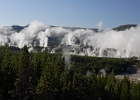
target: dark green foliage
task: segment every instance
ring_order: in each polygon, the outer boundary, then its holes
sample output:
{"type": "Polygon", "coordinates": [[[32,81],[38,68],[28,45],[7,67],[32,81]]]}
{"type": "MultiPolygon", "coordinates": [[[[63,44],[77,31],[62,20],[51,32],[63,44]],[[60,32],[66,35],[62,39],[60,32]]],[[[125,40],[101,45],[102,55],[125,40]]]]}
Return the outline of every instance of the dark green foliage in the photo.
{"type": "Polygon", "coordinates": [[[24,46],[22,49],[21,54],[20,52],[19,63],[19,74],[21,74],[25,72],[28,72],[29,70],[30,65],[29,67],[30,60],[29,62],[30,58],[29,60],[29,54],[27,46],[24,46]]]}
{"type": "Polygon", "coordinates": [[[120,97],[121,85],[119,80],[116,80],[114,88],[114,100],[120,100],[120,97]]]}
{"type": "Polygon", "coordinates": [[[136,61],[132,59],[116,58],[103,58],[99,57],[77,56],[75,55],[71,56],[71,66],[65,66],[65,59],[63,58],[61,53],[57,53],[51,54],[46,51],[40,52],[40,50],[37,52],[28,52],[27,46],[23,47],[19,53],[19,51],[15,52],[10,51],[8,45],[0,48],[0,80],[1,78],[0,85],[0,100],[23,100],[23,98],[28,98],[28,100],[59,100],[57,99],[64,100],[99,100],[97,99],[106,100],[140,100],[140,84],[138,83],[130,82],[128,77],[125,76],[123,80],[117,80],[114,75],[121,72],[127,72],[127,67],[130,65],[135,65],[136,61]],[[105,69],[107,76],[105,76],[100,73],[100,69],[105,69]]]}
{"type": "Polygon", "coordinates": [[[10,50],[13,52],[20,52],[22,50],[20,48],[12,46],[10,46],[9,49],[10,50]]]}
{"type": "Polygon", "coordinates": [[[84,56],[79,56],[73,55],[71,58],[71,60],[73,63],[75,67],[76,65],[75,70],[78,70],[84,74],[85,74],[87,70],[91,70],[93,67],[95,71],[97,74],[100,69],[105,69],[107,73],[111,73],[112,70],[114,70],[114,73],[117,74],[128,71],[126,70],[129,65],[134,65],[135,63],[136,62],[132,59],[118,58],[109,58],[93,57],[86,56],[82,57],[84,56]]]}
{"type": "Polygon", "coordinates": [[[3,98],[5,99],[9,97],[9,95],[7,91],[13,88],[14,87],[13,84],[15,80],[14,78],[16,77],[14,65],[13,67],[13,63],[11,57],[11,51],[10,53],[9,48],[7,44],[3,49],[4,49],[3,55],[3,59],[1,65],[1,81],[2,79],[0,86],[3,91],[3,98]]]}
{"type": "Polygon", "coordinates": [[[34,78],[32,82],[33,82],[36,87],[38,82],[38,81],[41,75],[42,67],[41,69],[41,65],[40,61],[41,63],[40,58],[40,53],[34,53],[30,56],[33,56],[31,57],[30,66],[30,71],[29,71],[31,76],[34,78]]]}
{"type": "Polygon", "coordinates": [[[124,78],[121,83],[121,89],[120,100],[129,100],[130,98],[129,89],[130,91],[130,82],[128,77],[126,76],[124,76],[124,78]]]}
{"type": "Polygon", "coordinates": [[[60,79],[59,82],[60,80],[60,85],[61,89],[60,90],[61,94],[60,94],[62,99],[65,100],[69,98],[71,98],[71,92],[72,94],[71,87],[71,83],[69,77],[69,73],[68,69],[65,69],[61,75],[60,79]]]}
{"type": "Polygon", "coordinates": [[[107,94],[106,94],[110,100],[114,100],[115,98],[115,92],[114,94],[115,91],[114,90],[116,81],[113,70],[112,72],[107,78],[107,82],[105,88],[105,90],[107,94]]]}
{"type": "Polygon", "coordinates": [[[97,89],[98,91],[97,84],[97,77],[95,71],[96,70],[92,70],[90,74],[89,74],[87,78],[88,82],[87,84],[89,93],[88,96],[89,94],[89,98],[96,100],[97,98],[97,89]]]}
{"type": "Polygon", "coordinates": [[[97,92],[96,96],[97,94],[97,98],[102,98],[100,99],[106,98],[106,94],[104,88],[105,90],[106,80],[106,76],[104,76],[99,73],[98,72],[97,79],[97,86],[96,84],[97,88],[96,94],[97,92]]]}
{"type": "Polygon", "coordinates": [[[136,64],[140,69],[140,60],[138,60],[136,64]]]}
{"type": "Polygon", "coordinates": [[[87,97],[85,92],[87,92],[86,89],[87,91],[86,87],[87,89],[86,84],[86,80],[83,75],[82,75],[79,73],[75,72],[73,78],[72,87],[74,95],[74,99],[80,100],[81,99],[85,99],[89,97],[87,97]]]}
{"type": "Polygon", "coordinates": [[[137,92],[138,88],[136,84],[137,83],[132,82],[130,89],[130,92],[131,100],[139,100],[140,99],[138,95],[136,95],[140,93],[137,93],[138,91],[137,92]]]}

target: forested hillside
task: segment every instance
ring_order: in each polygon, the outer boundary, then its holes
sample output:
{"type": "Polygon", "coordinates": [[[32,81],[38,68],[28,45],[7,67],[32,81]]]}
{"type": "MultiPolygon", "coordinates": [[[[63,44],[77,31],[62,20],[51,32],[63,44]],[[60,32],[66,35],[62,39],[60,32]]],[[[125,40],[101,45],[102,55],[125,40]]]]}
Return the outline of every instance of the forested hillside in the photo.
{"type": "Polygon", "coordinates": [[[121,25],[115,28],[112,29],[118,31],[123,31],[131,28],[134,27],[139,26],[135,24],[127,24],[125,25],[121,25]]]}
{"type": "Polygon", "coordinates": [[[129,78],[126,75],[123,80],[119,80],[115,78],[114,73],[117,74],[121,72],[126,72],[128,66],[136,64],[136,61],[132,59],[118,58],[112,58],[92,57],[86,56],[66,55],[59,53],[55,53],[51,54],[46,51],[40,52],[41,51],[35,52],[28,52],[28,49],[25,45],[21,50],[13,51],[7,46],[0,46],[0,80],[1,78],[0,85],[0,99],[3,100],[99,100],[97,99],[106,100],[140,100],[140,84],[138,83],[130,82],[129,78]],[[107,75],[105,76],[100,73],[100,69],[106,69],[107,75]],[[66,59],[67,56],[69,56],[70,59],[66,59]]]}

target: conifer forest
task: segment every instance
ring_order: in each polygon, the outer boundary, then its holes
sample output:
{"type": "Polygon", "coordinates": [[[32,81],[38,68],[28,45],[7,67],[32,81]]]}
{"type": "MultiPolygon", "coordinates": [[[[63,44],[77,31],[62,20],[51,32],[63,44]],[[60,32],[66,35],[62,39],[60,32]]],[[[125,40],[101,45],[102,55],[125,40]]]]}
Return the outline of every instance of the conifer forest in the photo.
{"type": "Polygon", "coordinates": [[[0,100],[140,100],[140,83],[131,81],[127,75],[124,75],[124,78],[120,80],[120,79],[115,78],[115,74],[120,74],[118,73],[126,72],[128,66],[132,65],[139,64],[139,62],[131,58],[112,58],[83,56],[62,54],[63,53],[50,53],[46,51],[41,52],[39,49],[37,52],[28,52],[28,47],[24,46],[21,50],[17,51],[11,50],[8,45],[0,46],[0,80],[1,78],[0,85],[0,100]],[[99,70],[104,69],[106,70],[106,75],[102,74],[99,70]],[[65,58],[70,55],[69,59],[65,58]]]}

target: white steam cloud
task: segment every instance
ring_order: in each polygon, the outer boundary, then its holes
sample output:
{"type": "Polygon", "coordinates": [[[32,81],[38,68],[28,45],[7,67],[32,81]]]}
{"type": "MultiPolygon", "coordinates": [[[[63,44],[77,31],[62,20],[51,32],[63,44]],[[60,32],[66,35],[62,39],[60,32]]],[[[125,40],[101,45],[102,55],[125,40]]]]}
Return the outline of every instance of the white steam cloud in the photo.
{"type": "MultiPolygon", "coordinates": [[[[140,44],[139,46],[140,40],[140,26],[134,27],[136,28],[133,27],[124,31],[105,30],[103,31],[96,32],[92,30],[88,29],[77,29],[73,30],[69,28],[57,27],[50,26],[43,23],[37,21],[33,21],[26,27],[19,32],[15,32],[12,28],[13,27],[0,27],[0,39],[1,45],[5,45],[7,43],[11,44],[9,45],[11,46],[15,46],[21,48],[25,45],[32,48],[29,49],[33,51],[32,47],[37,45],[42,47],[49,48],[50,48],[48,42],[49,41],[49,37],[52,37],[57,38],[60,42],[61,40],[60,45],[59,45],[52,47],[51,51],[55,52],[56,49],[61,48],[66,48],[61,51],[68,54],[86,55],[90,56],[107,57],[130,57],[135,56],[139,57],[140,55],[140,44]]],[[[103,23],[99,22],[97,25],[99,29],[101,29],[103,23]]]]}
{"type": "Polygon", "coordinates": [[[97,27],[100,29],[102,29],[103,22],[101,20],[98,24],[97,22],[97,27]]]}
{"type": "Polygon", "coordinates": [[[22,48],[24,45],[31,46],[35,45],[38,40],[39,42],[39,46],[43,47],[47,47],[48,45],[48,36],[60,36],[58,35],[62,36],[68,32],[69,31],[62,28],[63,27],[58,28],[54,27],[53,29],[53,27],[51,28],[50,26],[43,23],[36,21],[34,21],[29,24],[29,25],[19,32],[12,31],[12,27],[0,27],[0,40],[2,43],[2,45],[6,44],[9,40],[11,46],[16,46],[20,48],[22,48]],[[62,33],[64,34],[61,34],[62,33]]]}

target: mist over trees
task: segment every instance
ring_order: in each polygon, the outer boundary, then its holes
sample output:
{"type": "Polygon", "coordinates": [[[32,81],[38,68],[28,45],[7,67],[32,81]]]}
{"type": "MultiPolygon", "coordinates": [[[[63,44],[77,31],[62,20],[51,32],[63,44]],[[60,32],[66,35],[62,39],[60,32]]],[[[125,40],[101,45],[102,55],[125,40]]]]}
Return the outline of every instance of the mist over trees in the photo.
{"type": "Polygon", "coordinates": [[[70,65],[66,64],[63,54],[59,53],[55,53],[51,54],[46,51],[40,52],[28,52],[28,47],[26,46],[23,47],[20,52],[18,51],[11,51],[7,45],[0,47],[0,80],[1,78],[0,87],[0,99],[3,100],[59,100],[57,99],[66,100],[72,100],[70,99],[77,100],[99,100],[97,99],[106,100],[140,100],[140,83],[136,83],[129,80],[129,77],[125,76],[124,79],[120,80],[115,78],[114,74],[118,74],[120,72],[126,72],[127,66],[139,63],[133,59],[117,58],[105,58],[97,57],[81,56],[71,55],[70,59],[71,61],[70,65]],[[103,75],[100,71],[100,69],[105,69],[108,75],[103,75]]]}

